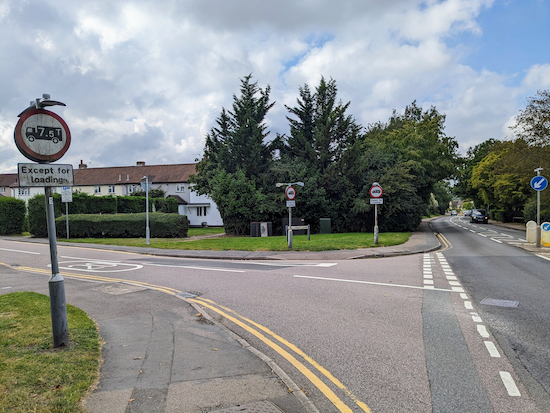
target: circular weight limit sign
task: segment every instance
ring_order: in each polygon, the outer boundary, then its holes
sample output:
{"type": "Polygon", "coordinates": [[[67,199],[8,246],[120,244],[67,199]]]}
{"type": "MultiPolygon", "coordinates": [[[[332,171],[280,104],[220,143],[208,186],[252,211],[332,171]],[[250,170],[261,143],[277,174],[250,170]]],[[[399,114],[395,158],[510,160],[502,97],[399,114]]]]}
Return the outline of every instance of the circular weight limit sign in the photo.
{"type": "Polygon", "coordinates": [[[29,159],[38,162],[53,162],[59,160],[66,152],[70,146],[71,138],[70,132],[68,126],[62,118],[53,112],[41,109],[35,109],[24,112],[21,116],[15,128],[14,137],[16,145],[21,153],[29,159]]]}
{"type": "Polygon", "coordinates": [[[296,191],[295,190],[292,186],[288,186],[286,190],[286,196],[288,200],[294,200],[296,195],[296,191]]]}
{"type": "Polygon", "coordinates": [[[371,187],[370,192],[371,197],[375,198],[379,198],[382,196],[383,192],[382,187],[381,187],[377,185],[371,187]]]}

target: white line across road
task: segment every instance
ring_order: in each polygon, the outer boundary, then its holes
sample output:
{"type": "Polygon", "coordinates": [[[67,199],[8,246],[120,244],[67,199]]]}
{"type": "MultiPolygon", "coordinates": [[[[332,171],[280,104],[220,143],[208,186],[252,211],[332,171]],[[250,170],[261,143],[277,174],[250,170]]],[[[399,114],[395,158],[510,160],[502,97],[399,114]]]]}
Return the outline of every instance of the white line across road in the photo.
{"type": "Polygon", "coordinates": [[[31,254],[36,255],[41,255],[41,253],[26,251],[18,250],[8,249],[0,248],[0,250],[5,251],[21,253],[31,254]]]}
{"type": "MultiPolygon", "coordinates": [[[[416,286],[395,284],[364,281],[343,279],[331,278],[310,276],[294,275],[295,278],[315,279],[316,280],[331,281],[353,283],[366,284],[373,285],[395,287],[416,289],[420,289],[423,290],[428,288],[424,287],[416,286]]],[[[457,292],[459,291],[437,288],[433,288],[429,288],[432,291],[457,292]]]]}
{"type": "Polygon", "coordinates": [[[224,269],[215,267],[213,268],[204,267],[186,266],[178,265],[156,264],[145,264],[143,265],[160,267],[177,268],[194,269],[198,270],[213,271],[224,272],[243,273],[247,271],[241,270],[224,269]]]}

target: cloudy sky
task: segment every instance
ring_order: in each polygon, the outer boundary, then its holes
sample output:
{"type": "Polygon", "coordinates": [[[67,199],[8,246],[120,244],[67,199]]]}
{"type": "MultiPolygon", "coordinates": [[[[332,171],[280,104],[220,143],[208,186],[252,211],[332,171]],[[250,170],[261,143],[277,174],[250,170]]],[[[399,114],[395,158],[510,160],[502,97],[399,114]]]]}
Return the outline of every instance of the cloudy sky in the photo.
{"type": "Polygon", "coordinates": [[[223,107],[229,108],[243,76],[251,73],[262,88],[270,84],[272,101],[277,102],[267,118],[271,135],[289,132],[284,104],[294,106],[300,85],[309,84],[313,89],[322,77],[336,79],[341,100],[351,102],[350,112],[361,125],[387,120],[393,109],[400,111],[414,100],[425,109],[433,105],[447,115],[446,134],[457,138],[461,151],[490,138],[503,139],[511,137],[508,127],[529,96],[550,86],[550,5],[548,0],[276,0],[89,0],[85,2],[65,0],[0,0],[0,73],[1,77],[0,122],[0,173],[16,172],[18,162],[30,162],[17,151],[12,134],[20,112],[45,92],[68,106],[52,109],[63,117],[71,129],[72,145],[60,162],[76,165],[82,160],[91,167],[135,165],[137,160],[152,164],[193,162],[202,155],[205,137],[223,107]]]}

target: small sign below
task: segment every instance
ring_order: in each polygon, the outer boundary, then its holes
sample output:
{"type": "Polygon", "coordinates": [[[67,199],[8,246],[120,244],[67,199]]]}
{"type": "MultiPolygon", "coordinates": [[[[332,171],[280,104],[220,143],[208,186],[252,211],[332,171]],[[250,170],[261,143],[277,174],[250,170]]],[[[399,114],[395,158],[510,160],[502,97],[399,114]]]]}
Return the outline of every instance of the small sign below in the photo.
{"type": "Polygon", "coordinates": [[[370,204],[372,205],[376,204],[378,205],[383,204],[383,198],[371,198],[370,200],[370,204]]]}
{"type": "Polygon", "coordinates": [[[288,208],[293,207],[297,206],[296,205],[296,201],[286,201],[286,205],[288,208]]]}
{"type": "Polygon", "coordinates": [[[68,187],[64,186],[62,189],[62,194],[61,192],[62,198],[62,202],[66,203],[69,202],[73,202],[72,191],[72,187],[68,187]]]}
{"type": "Polygon", "coordinates": [[[73,174],[73,168],[71,164],[64,165],[54,164],[26,164],[18,163],[18,177],[20,187],[57,187],[70,186],[74,185],[73,174]]]}

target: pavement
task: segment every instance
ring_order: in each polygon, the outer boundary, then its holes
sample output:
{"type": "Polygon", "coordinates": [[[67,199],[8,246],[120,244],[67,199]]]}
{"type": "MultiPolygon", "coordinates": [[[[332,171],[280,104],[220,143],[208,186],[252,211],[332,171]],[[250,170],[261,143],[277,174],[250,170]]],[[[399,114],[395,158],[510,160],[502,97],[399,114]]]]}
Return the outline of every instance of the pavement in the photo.
{"type": "MultiPolygon", "coordinates": [[[[67,278],[65,284],[67,302],[84,310],[97,323],[103,343],[99,381],[84,402],[88,413],[188,413],[203,412],[318,413],[317,409],[300,389],[273,361],[205,313],[200,307],[182,297],[132,284],[93,282],[67,278]]],[[[94,248],[138,252],[145,254],[194,258],[257,260],[265,259],[294,260],[341,260],[383,257],[430,252],[440,248],[439,240],[430,228],[429,220],[425,220],[407,242],[399,246],[352,250],[316,252],[260,252],[160,250],[148,248],[97,246],[81,244],[87,248],[94,248]]],[[[0,266],[0,295],[18,291],[34,291],[48,295],[48,287],[43,275],[21,272],[6,266],[0,266]]],[[[48,241],[28,239],[29,243],[48,241]]]]}

